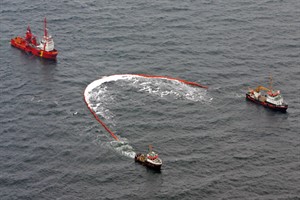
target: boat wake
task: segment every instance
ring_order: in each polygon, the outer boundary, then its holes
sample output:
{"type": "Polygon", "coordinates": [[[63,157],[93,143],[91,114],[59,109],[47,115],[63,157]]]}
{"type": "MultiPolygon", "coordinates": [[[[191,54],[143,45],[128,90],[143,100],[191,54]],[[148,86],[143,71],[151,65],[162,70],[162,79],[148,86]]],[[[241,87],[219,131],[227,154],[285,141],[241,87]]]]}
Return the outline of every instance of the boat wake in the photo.
{"type": "Polygon", "coordinates": [[[126,88],[126,90],[132,90],[138,93],[147,93],[162,98],[184,99],[196,102],[210,103],[212,99],[207,93],[207,87],[194,82],[185,81],[185,80],[162,76],[139,75],[129,74],[123,74],[117,75],[106,76],[94,81],[87,86],[84,92],[84,99],[89,109],[96,119],[115,140],[110,142],[110,146],[115,150],[121,154],[134,159],[135,153],[133,148],[129,143],[126,138],[115,135],[106,124],[101,119],[105,120],[111,126],[115,126],[114,115],[106,106],[112,103],[117,103],[114,96],[110,92],[110,88],[114,83],[120,88],[126,88]]]}
{"type": "Polygon", "coordinates": [[[117,152],[125,156],[130,158],[134,158],[136,154],[133,148],[128,142],[126,138],[120,138],[119,136],[120,140],[121,141],[112,141],[110,142],[110,146],[117,152]]]}

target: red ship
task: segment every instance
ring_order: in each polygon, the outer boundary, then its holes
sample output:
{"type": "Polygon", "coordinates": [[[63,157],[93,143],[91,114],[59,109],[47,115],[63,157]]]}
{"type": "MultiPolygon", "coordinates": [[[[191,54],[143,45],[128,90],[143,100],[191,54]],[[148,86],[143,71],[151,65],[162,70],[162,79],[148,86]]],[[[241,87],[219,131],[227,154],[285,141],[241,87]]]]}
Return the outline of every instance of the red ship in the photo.
{"type": "Polygon", "coordinates": [[[56,59],[58,52],[54,47],[54,42],[52,36],[48,34],[46,18],[44,20],[44,35],[41,41],[42,42],[38,42],[36,36],[32,34],[31,30],[29,26],[27,27],[27,31],[25,37],[25,38],[18,36],[14,38],[11,39],[11,45],[26,52],[31,53],[36,56],[38,56],[47,59],[56,59]]]}

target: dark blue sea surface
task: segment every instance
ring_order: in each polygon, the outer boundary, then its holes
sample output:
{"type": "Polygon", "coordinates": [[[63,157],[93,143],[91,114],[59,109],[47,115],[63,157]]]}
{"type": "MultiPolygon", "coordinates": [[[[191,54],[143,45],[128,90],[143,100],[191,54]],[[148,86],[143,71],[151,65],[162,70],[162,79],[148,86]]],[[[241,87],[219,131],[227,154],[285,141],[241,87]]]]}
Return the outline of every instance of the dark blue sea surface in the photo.
{"type": "Polygon", "coordinates": [[[49,1],[1,0],[0,5],[0,157],[0,200],[55,199],[64,200],[87,199],[280,199],[300,199],[300,10],[300,0],[235,0],[225,1],[219,0],[181,1],[177,0],[145,1],[121,0],[100,1],[92,0],[55,0],[49,1]],[[122,139],[122,143],[116,142],[94,118],[85,104],[83,94],[86,87],[96,79],[117,74],[148,74],[175,77],[209,86],[208,91],[175,82],[158,79],[118,80],[106,83],[96,89],[99,99],[96,103],[98,116],[122,139]],[[42,38],[44,17],[47,17],[49,31],[52,35],[59,54],[56,62],[40,59],[10,46],[9,40],[18,35],[24,36],[28,24],[32,32],[42,38]],[[289,107],[286,113],[276,112],[244,100],[248,87],[268,86],[270,74],[274,79],[273,87],[280,90],[289,107]],[[153,145],[163,161],[162,171],[158,173],[137,164],[125,151],[146,152],[149,144],[153,145]]]}

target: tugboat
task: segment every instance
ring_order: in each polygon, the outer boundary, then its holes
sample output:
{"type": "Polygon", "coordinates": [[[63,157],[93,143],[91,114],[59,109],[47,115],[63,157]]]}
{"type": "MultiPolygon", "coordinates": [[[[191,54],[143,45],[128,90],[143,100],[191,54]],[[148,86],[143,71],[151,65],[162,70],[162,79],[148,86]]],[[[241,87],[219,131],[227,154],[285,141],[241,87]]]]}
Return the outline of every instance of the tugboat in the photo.
{"type": "Polygon", "coordinates": [[[253,89],[249,89],[249,90],[246,94],[246,99],[256,103],[264,106],[273,110],[284,112],[288,109],[288,105],[284,102],[279,90],[275,92],[272,88],[272,78],[270,78],[270,88],[268,88],[261,86],[256,87],[258,88],[253,89]],[[266,91],[266,94],[262,94],[261,91],[266,91]]]}
{"type": "Polygon", "coordinates": [[[151,145],[149,145],[149,153],[146,155],[141,153],[137,153],[135,157],[135,161],[141,163],[141,164],[153,169],[158,170],[160,170],[162,165],[162,161],[158,156],[158,154],[153,151],[151,145]]]}
{"type": "Polygon", "coordinates": [[[52,36],[48,34],[46,19],[45,17],[44,22],[44,35],[40,43],[37,42],[37,40],[36,36],[31,33],[31,29],[28,25],[27,30],[25,38],[18,36],[16,37],[11,39],[11,45],[26,52],[31,53],[36,56],[37,56],[48,59],[56,59],[57,54],[58,56],[58,52],[54,47],[54,42],[52,36]]]}

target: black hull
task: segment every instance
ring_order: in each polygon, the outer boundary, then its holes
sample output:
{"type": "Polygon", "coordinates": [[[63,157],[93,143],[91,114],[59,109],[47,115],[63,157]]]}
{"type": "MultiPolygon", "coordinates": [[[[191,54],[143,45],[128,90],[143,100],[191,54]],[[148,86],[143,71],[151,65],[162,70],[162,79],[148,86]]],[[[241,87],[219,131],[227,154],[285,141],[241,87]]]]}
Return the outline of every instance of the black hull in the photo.
{"type": "Polygon", "coordinates": [[[253,102],[257,104],[263,105],[263,106],[271,109],[277,111],[286,112],[287,108],[288,110],[288,105],[279,106],[266,102],[262,102],[253,98],[247,93],[246,95],[246,99],[253,102]]]}
{"type": "Polygon", "coordinates": [[[161,164],[156,165],[156,164],[151,163],[146,160],[144,161],[139,160],[138,157],[138,156],[142,154],[137,154],[135,157],[135,161],[145,166],[154,170],[156,170],[160,171],[161,169],[161,164]]]}

